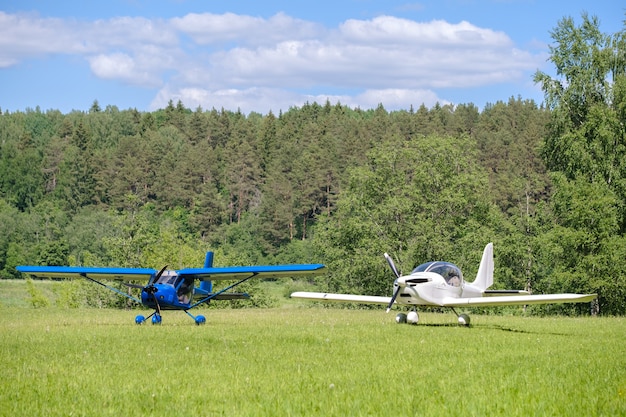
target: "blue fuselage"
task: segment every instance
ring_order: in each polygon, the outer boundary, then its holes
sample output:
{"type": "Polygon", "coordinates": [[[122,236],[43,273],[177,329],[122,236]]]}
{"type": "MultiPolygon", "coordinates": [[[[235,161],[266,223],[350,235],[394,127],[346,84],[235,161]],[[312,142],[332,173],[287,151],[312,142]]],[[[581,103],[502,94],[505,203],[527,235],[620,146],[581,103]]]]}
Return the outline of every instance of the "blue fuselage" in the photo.
{"type": "Polygon", "coordinates": [[[154,284],[154,288],[143,289],[141,293],[141,300],[143,305],[152,309],[156,309],[157,307],[155,301],[155,297],[161,310],[184,310],[189,309],[191,300],[188,294],[178,295],[175,286],[168,284],[154,284]],[[154,291],[154,296],[149,292],[149,291],[154,291]]]}

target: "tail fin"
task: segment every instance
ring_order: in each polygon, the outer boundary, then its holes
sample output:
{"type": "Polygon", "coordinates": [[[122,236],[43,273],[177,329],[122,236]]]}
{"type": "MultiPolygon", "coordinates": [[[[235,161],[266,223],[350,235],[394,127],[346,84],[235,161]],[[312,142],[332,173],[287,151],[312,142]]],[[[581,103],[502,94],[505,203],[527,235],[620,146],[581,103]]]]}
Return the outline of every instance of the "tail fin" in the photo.
{"type": "Polygon", "coordinates": [[[475,288],[479,288],[482,292],[483,291],[490,287],[493,283],[494,262],[493,259],[493,243],[488,243],[485,248],[482,257],[481,262],[477,274],[476,278],[472,284],[475,288]]]}
{"type": "MultiPolygon", "coordinates": [[[[211,280],[204,280],[199,282],[199,289],[202,290],[208,294],[212,293],[212,289],[213,285],[211,280]]],[[[214,254],[211,250],[206,253],[205,259],[204,268],[212,268],[213,266],[213,262],[214,254]]],[[[203,297],[205,296],[207,295],[203,295],[203,297]]]]}

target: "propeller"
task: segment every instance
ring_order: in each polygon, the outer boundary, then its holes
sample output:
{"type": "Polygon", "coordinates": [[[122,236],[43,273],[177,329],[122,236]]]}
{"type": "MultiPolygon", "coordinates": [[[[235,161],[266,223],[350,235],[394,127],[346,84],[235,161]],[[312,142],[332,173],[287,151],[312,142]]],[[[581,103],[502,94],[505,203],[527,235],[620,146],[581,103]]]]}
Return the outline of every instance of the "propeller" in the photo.
{"type": "Polygon", "coordinates": [[[397,279],[398,277],[399,279],[400,275],[397,269],[393,260],[389,254],[385,252],[384,255],[389,265],[393,271],[397,279]]]}
{"type": "Polygon", "coordinates": [[[168,266],[166,265],[154,276],[150,278],[147,285],[143,286],[138,284],[124,283],[127,286],[131,288],[137,288],[141,289],[152,296],[156,306],[157,313],[161,316],[161,311],[156,294],[158,290],[154,285],[159,279],[165,271],[168,266]]]}
{"type": "Polygon", "coordinates": [[[122,283],[128,287],[132,288],[136,288],[144,290],[146,290],[146,292],[150,293],[155,290],[154,283],[159,279],[166,269],[167,265],[161,269],[154,277],[151,277],[147,285],[146,286],[138,284],[126,283],[122,283]],[[152,288],[152,290],[148,290],[148,288],[152,288]]]}
{"type": "MultiPolygon", "coordinates": [[[[396,279],[400,277],[400,275],[391,256],[387,253],[383,253],[390,267],[394,273],[396,277],[396,279]]],[[[386,311],[388,313],[391,309],[401,289],[400,285],[396,287],[386,311]]]]}
{"type": "Polygon", "coordinates": [[[157,282],[166,269],[167,265],[160,270],[154,278],[150,279],[147,286],[142,289],[151,295],[155,303],[157,313],[160,317],[161,313],[160,305],[156,296],[157,289],[153,283],[157,282]]]}
{"type": "Polygon", "coordinates": [[[169,265],[165,265],[157,274],[157,275],[150,279],[148,283],[148,286],[150,286],[154,287],[154,283],[159,279],[164,272],[168,266],[169,265]]]}

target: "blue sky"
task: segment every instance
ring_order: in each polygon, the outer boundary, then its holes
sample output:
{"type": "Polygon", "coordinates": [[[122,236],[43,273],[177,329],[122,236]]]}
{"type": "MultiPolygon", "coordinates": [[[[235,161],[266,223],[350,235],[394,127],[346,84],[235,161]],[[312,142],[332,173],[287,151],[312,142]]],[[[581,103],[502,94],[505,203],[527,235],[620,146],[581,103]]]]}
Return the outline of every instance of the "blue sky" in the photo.
{"type": "Polygon", "coordinates": [[[0,0],[0,110],[21,111],[31,108],[87,111],[96,99],[102,108],[108,105],[150,112],[180,99],[187,108],[220,109],[277,113],[310,101],[338,103],[366,109],[382,103],[387,110],[407,109],[421,105],[475,103],[478,107],[515,97],[543,102],[542,92],[531,80],[536,69],[552,73],[552,66],[547,60],[551,41],[550,32],[562,17],[572,17],[578,24],[584,11],[599,18],[604,33],[614,33],[624,28],[626,6],[615,0],[582,1],[510,0],[337,0],[333,1],[255,0],[234,1],[190,0],[118,0],[98,1],[0,0]]]}

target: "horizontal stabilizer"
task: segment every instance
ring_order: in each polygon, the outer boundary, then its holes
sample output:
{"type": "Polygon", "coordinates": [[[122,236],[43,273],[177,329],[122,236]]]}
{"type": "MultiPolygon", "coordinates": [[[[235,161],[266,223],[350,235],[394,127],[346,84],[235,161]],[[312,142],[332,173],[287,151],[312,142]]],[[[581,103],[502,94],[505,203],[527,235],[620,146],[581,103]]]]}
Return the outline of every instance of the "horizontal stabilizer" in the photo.
{"type": "MultiPolygon", "coordinates": [[[[244,299],[248,299],[251,297],[246,293],[221,293],[210,299],[215,300],[233,300],[244,299]]],[[[210,295],[206,296],[209,297],[210,295]]]]}
{"type": "Polygon", "coordinates": [[[357,295],[349,294],[338,294],[314,292],[295,292],[291,294],[291,298],[298,298],[311,300],[339,302],[347,302],[365,304],[381,304],[386,305],[390,303],[392,297],[357,295]]]}

